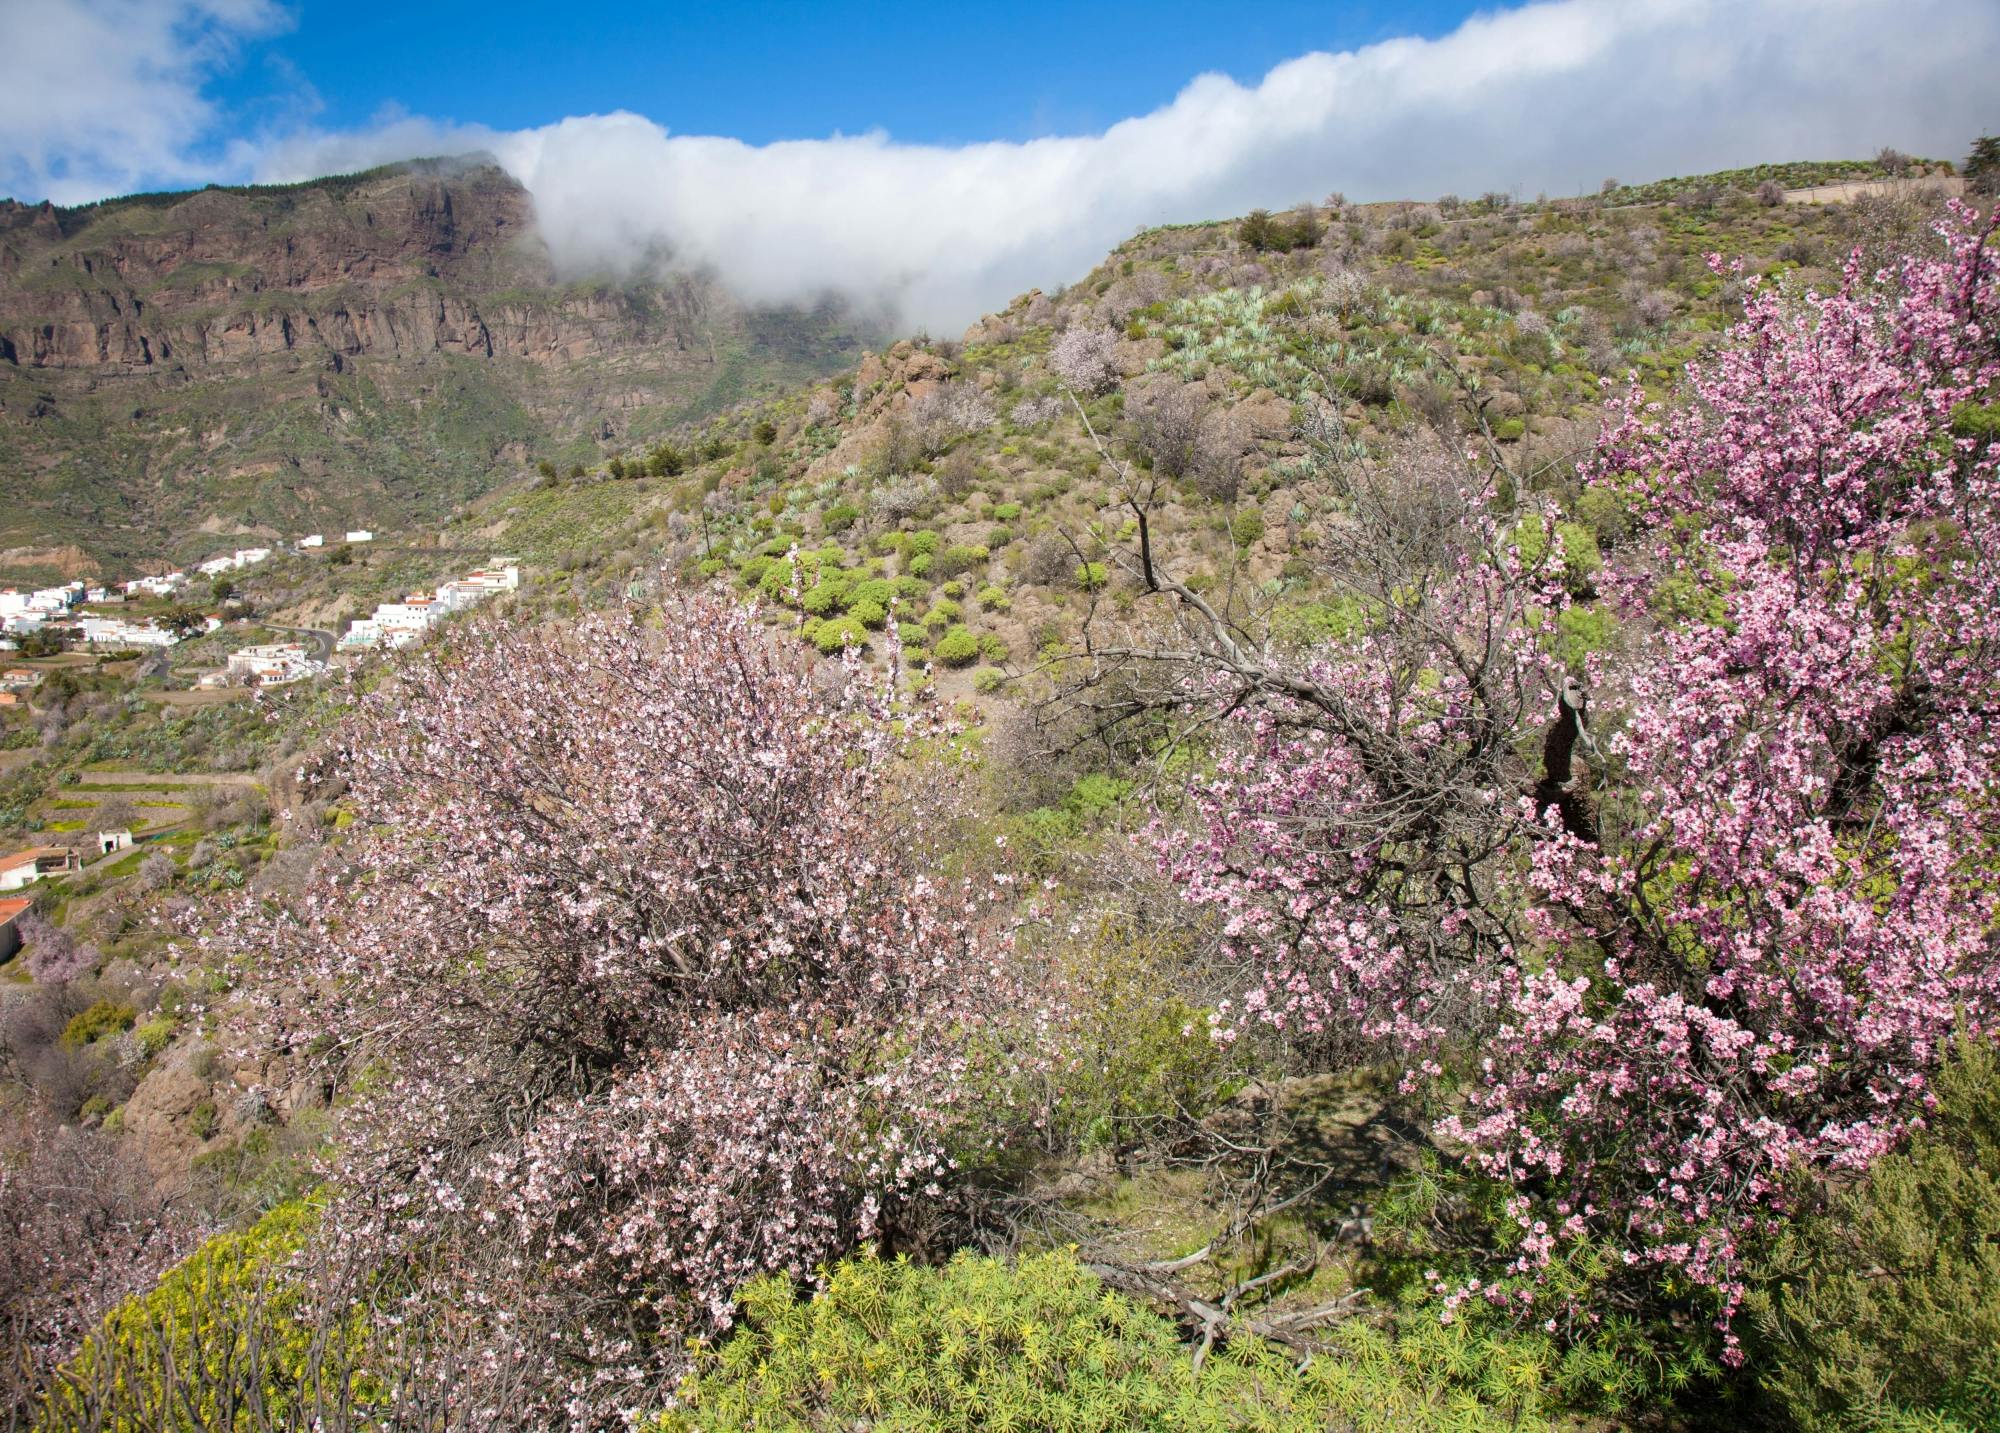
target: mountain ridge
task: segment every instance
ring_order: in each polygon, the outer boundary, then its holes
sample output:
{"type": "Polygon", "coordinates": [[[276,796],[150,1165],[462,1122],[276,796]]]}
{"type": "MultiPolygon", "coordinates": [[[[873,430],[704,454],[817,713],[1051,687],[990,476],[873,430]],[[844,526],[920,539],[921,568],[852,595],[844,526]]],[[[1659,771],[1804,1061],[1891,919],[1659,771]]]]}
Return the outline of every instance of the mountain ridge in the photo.
{"type": "Polygon", "coordinates": [[[35,555],[67,543],[106,563],[159,555],[161,531],[176,554],[203,530],[280,534],[325,526],[426,523],[541,461],[590,461],[601,439],[639,436],[754,394],[778,391],[850,360],[866,330],[838,308],[752,310],[697,272],[621,279],[561,274],[539,236],[527,191],[490,162],[416,161],[305,184],[134,196],[70,210],[0,201],[0,466],[18,499],[0,519],[0,565],[33,570],[35,555]]]}

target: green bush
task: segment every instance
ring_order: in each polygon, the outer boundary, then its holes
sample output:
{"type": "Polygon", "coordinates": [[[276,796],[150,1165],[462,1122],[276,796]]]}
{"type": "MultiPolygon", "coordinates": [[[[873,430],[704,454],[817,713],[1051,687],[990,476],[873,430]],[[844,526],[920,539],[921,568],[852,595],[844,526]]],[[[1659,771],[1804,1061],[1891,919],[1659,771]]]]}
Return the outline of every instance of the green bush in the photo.
{"type": "Polygon", "coordinates": [[[1099,562],[1087,562],[1079,565],[1075,570],[1074,578],[1078,586],[1085,591],[1096,591],[1105,586],[1108,581],[1109,573],[1106,564],[1099,562]]]}
{"type": "Polygon", "coordinates": [[[854,584],[848,591],[844,605],[851,612],[858,603],[871,602],[886,610],[898,597],[908,597],[900,589],[899,584],[882,578],[873,578],[854,584]]]}
{"type": "Polygon", "coordinates": [[[937,555],[934,570],[939,577],[951,577],[983,567],[990,559],[990,552],[985,546],[973,544],[954,544],[937,555]]]}
{"type": "Polygon", "coordinates": [[[1861,1182],[1839,1194],[1825,1212],[1797,1222],[1774,1243],[1748,1303],[1755,1332],[1753,1365],[1764,1388],[1798,1427],[1812,1433],[1854,1429],[1975,1430],[2000,1428],[2000,1059],[1990,1038],[1963,1038],[1938,1080],[1939,1105],[1905,1151],[1879,1159],[1861,1182]]]}
{"type": "Polygon", "coordinates": [[[1249,507],[1238,512],[1230,523],[1231,538],[1238,547],[1247,549],[1263,537],[1265,530],[1265,520],[1260,509],[1249,507]]]}
{"type": "Polygon", "coordinates": [[[848,594],[847,584],[837,580],[822,580],[803,593],[802,604],[805,611],[814,616],[824,617],[845,604],[848,594]]]}
{"type": "Polygon", "coordinates": [[[196,1103],[190,1110],[188,1122],[190,1130],[197,1138],[205,1141],[213,1137],[220,1129],[220,1113],[212,1101],[205,1099],[196,1103]]]}
{"type": "Polygon", "coordinates": [[[973,675],[973,684],[976,691],[986,695],[1000,689],[1006,683],[1006,674],[998,668],[988,666],[979,668],[973,675]]]}
{"type": "Polygon", "coordinates": [[[912,554],[929,555],[935,552],[941,539],[936,531],[926,529],[917,531],[910,538],[908,546],[912,554]]]}
{"type": "Polygon", "coordinates": [[[106,1036],[124,1032],[133,1026],[137,1015],[132,1007],[101,998],[71,1019],[66,1025],[59,1038],[59,1043],[66,1048],[77,1049],[106,1036]]]}
{"type": "Polygon", "coordinates": [[[1530,1366],[1502,1345],[1481,1345],[1443,1329],[1421,1345],[1401,1343],[1356,1322],[1333,1333],[1330,1350],[1299,1367],[1298,1356],[1250,1337],[1223,1341],[1198,1368],[1169,1321],[1103,1286],[1066,1251],[1026,1256],[1014,1265],[963,1253],[942,1269],[862,1255],[829,1269],[824,1293],[803,1299],[792,1282],[777,1275],[756,1279],[741,1292],[742,1323],[729,1339],[702,1353],[656,1433],[723,1433],[727,1430],[872,1430],[876,1433],[917,1433],[921,1430],[1265,1430],[1370,1433],[1468,1433],[1545,1428],[1530,1366]],[[1501,1388],[1504,1407],[1481,1398],[1488,1386],[1501,1388]]]}
{"type": "Polygon", "coordinates": [[[888,614],[886,609],[882,604],[871,599],[864,599],[850,605],[846,614],[846,620],[858,623],[864,628],[879,629],[886,622],[888,614]]]}
{"type": "Polygon", "coordinates": [[[962,667],[970,664],[980,656],[979,642],[970,629],[961,624],[950,628],[938,641],[934,650],[934,655],[937,661],[948,667],[962,667]]]}
{"type": "Polygon", "coordinates": [[[976,596],[976,600],[983,609],[990,611],[1006,611],[1010,605],[1010,600],[1005,590],[996,585],[988,584],[980,589],[976,596]]]}
{"type": "Polygon", "coordinates": [[[841,532],[851,528],[861,515],[859,508],[850,504],[842,503],[829,508],[823,513],[822,524],[825,530],[830,533],[841,532]]]}
{"type": "Polygon", "coordinates": [[[1957,436],[1971,438],[1983,443],[2000,442],[2000,403],[1981,405],[1966,401],[1954,408],[1952,414],[1952,430],[1957,436]]]}
{"type": "Polygon", "coordinates": [[[1014,541],[1016,535],[1012,527],[1004,525],[999,525],[990,530],[986,540],[986,545],[989,550],[996,550],[1006,547],[1014,541]]]}
{"type": "Polygon", "coordinates": [[[918,553],[909,559],[907,566],[909,574],[916,577],[924,577],[930,572],[934,559],[930,553],[918,553]]]}
{"type": "Polygon", "coordinates": [[[366,1331],[366,1311],[358,1308],[321,1330],[307,1312],[305,1290],[286,1266],[304,1245],[319,1215],[309,1202],[297,1199],[273,1208],[248,1230],[217,1235],[165,1275],[158,1286],[115,1307],[83,1345],[51,1393],[37,1428],[56,1433],[108,1428],[165,1433],[310,1425],[315,1392],[329,1404],[366,1403],[375,1385],[356,1370],[366,1331]]]}
{"type": "Polygon", "coordinates": [[[992,516],[999,521],[1011,522],[1019,517],[1022,511],[1021,503],[1010,501],[996,504],[993,509],[992,516]]]}
{"type": "Polygon", "coordinates": [[[1526,435],[1526,422],[1520,418],[1506,418],[1493,425],[1493,437],[1500,442],[1518,442],[1526,435]]]}
{"type": "Polygon", "coordinates": [[[843,615],[821,621],[809,638],[819,652],[825,655],[839,654],[847,645],[864,651],[868,645],[868,630],[853,615],[843,615]]]}
{"type": "Polygon", "coordinates": [[[178,1028],[178,1023],[172,1018],[163,1017],[150,1020],[137,1027],[136,1038],[141,1056],[150,1057],[158,1054],[170,1044],[178,1028]]]}
{"type": "Polygon", "coordinates": [[[943,626],[948,627],[959,622],[963,614],[961,604],[948,598],[941,598],[931,606],[923,619],[926,626],[943,626]]]}
{"type": "MultiPolygon", "coordinates": [[[[1561,540],[1564,558],[1560,574],[1562,582],[1571,592],[1581,593],[1588,590],[1594,577],[1602,569],[1602,557],[1594,529],[1578,522],[1560,520],[1555,523],[1555,531],[1561,540]]],[[[1513,540],[1524,561],[1531,564],[1541,561],[1549,549],[1548,530],[1543,521],[1530,519],[1514,529],[1513,540]]]]}

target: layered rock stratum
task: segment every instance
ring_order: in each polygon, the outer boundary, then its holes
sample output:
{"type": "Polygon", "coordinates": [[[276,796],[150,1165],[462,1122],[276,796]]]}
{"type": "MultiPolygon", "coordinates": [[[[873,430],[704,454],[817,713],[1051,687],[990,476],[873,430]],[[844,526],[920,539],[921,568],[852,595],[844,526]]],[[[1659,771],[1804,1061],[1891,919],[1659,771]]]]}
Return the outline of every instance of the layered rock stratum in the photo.
{"type": "Polygon", "coordinates": [[[676,423],[850,364],[870,332],[838,308],[751,310],[702,274],[675,271],[664,257],[638,278],[563,274],[538,234],[529,194],[496,166],[475,160],[414,162],[300,185],[138,196],[70,209],[0,202],[0,572],[130,565],[195,554],[224,534],[288,535],[356,526],[400,528],[439,517],[542,460],[592,462],[606,445],[638,444],[676,423]]]}

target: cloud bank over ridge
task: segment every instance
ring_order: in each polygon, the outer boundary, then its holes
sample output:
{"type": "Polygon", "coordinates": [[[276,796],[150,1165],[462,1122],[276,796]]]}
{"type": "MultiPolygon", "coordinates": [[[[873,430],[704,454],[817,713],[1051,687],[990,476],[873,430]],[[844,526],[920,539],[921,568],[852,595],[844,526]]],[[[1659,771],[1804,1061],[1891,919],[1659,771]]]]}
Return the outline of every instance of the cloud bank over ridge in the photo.
{"type": "Polygon", "coordinates": [[[263,180],[287,181],[423,154],[488,150],[529,189],[557,259],[575,271],[629,267],[667,250],[681,263],[707,265],[750,301],[803,301],[831,292],[894,310],[905,322],[950,330],[1023,290],[1076,278],[1110,247],[1143,225],[1223,216],[1341,191],[1357,199],[1513,190],[1524,195],[1589,193],[1608,175],[1635,180],[1778,159],[1856,157],[1885,146],[1955,158],[1973,135],[1999,127],[2000,9],[1988,0],[1551,0],[1477,15],[1438,39],[1411,38],[1289,60],[1249,86],[1216,74],[1195,78],[1169,104],[1093,135],[949,146],[902,144],[881,133],[750,145],[729,138],[679,135],[636,113],[572,117],[535,129],[507,132],[400,114],[362,132],[300,131],[233,150],[230,164],[263,180]]]}

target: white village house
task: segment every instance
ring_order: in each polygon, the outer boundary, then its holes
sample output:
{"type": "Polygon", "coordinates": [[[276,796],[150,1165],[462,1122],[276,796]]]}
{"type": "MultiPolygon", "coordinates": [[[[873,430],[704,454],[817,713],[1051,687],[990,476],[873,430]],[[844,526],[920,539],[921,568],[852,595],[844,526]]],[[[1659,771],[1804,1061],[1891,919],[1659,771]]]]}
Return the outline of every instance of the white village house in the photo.
{"type": "Polygon", "coordinates": [[[349,651],[384,647],[393,649],[409,646],[446,615],[466,609],[497,594],[517,590],[520,584],[520,570],[512,563],[476,571],[444,583],[433,594],[410,593],[403,602],[380,604],[369,618],[355,620],[341,637],[338,646],[349,651]]]}
{"type": "Polygon", "coordinates": [[[319,668],[307,646],[297,643],[278,643],[247,646],[231,652],[222,675],[225,681],[248,682],[253,680],[262,685],[280,685],[313,675],[319,668]]]}

